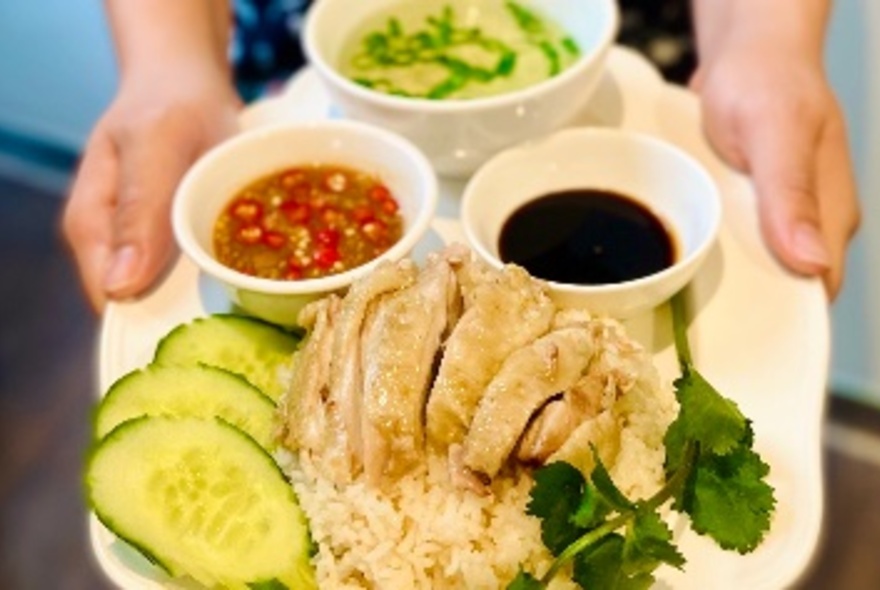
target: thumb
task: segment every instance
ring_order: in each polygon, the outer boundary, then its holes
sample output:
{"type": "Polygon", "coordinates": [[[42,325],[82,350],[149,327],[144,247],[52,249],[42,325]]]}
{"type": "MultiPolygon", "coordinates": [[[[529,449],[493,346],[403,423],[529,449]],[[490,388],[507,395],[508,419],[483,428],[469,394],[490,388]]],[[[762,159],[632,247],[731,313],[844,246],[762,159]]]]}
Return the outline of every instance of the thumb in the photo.
{"type": "Polygon", "coordinates": [[[102,311],[106,297],[103,287],[103,280],[112,246],[112,218],[115,205],[118,173],[117,160],[114,144],[106,132],[103,123],[99,123],[90,137],[81,161],[64,210],[61,228],[75,258],[83,289],[95,311],[102,311]]]}
{"type": "Polygon", "coordinates": [[[187,143],[160,134],[157,129],[128,143],[122,162],[117,206],[114,218],[113,254],[104,281],[104,289],[112,298],[125,298],[139,294],[151,286],[168,265],[176,251],[171,228],[170,212],[174,191],[194,157],[194,151],[181,148],[187,143]]]}
{"type": "Polygon", "coordinates": [[[809,125],[807,120],[799,120],[792,112],[772,119],[757,121],[744,133],[745,147],[743,151],[757,194],[762,233],[770,248],[783,264],[796,272],[810,276],[824,274],[831,264],[830,255],[822,233],[816,182],[817,176],[817,162],[816,157],[822,125],[809,125]]]}

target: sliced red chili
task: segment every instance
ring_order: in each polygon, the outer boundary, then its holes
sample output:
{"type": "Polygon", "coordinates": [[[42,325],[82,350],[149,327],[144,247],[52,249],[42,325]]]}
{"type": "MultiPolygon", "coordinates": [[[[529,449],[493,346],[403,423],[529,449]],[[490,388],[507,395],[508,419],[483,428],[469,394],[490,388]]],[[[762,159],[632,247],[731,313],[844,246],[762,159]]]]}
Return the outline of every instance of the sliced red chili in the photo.
{"type": "Polygon", "coordinates": [[[289,259],[285,271],[284,278],[288,280],[296,280],[301,279],[304,275],[304,270],[300,264],[293,259],[289,259]]]}
{"type": "Polygon", "coordinates": [[[272,249],[281,249],[287,242],[287,238],[284,233],[276,231],[266,230],[263,235],[263,242],[272,249]]]}
{"type": "Polygon", "coordinates": [[[341,235],[338,230],[330,228],[326,228],[315,232],[315,241],[321,245],[336,249],[340,241],[341,235]]]}
{"type": "Polygon", "coordinates": [[[359,224],[362,224],[368,221],[375,219],[375,213],[373,209],[364,205],[360,205],[352,209],[351,217],[359,224]]]}
{"type": "Polygon", "coordinates": [[[302,224],[307,223],[311,215],[311,208],[309,204],[295,201],[293,200],[289,200],[282,202],[279,208],[288,220],[293,224],[302,224]]]}
{"type": "Polygon", "coordinates": [[[323,269],[327,269],[333,266],[338,261],[341,259],[340,253],[337,249],[325,246],[321,246],[315,250],[314,261],[316,265],[323,269]]]}
{"type": "Polygon", "coordinates": [[[369,189],[368,195],[372,200],[377,201],[384,201],[392,198],[390,192],[388,188],[381,184],[377,184],[369,189]]]}
{"type": "Polygon", "coordinates": [[[293,185],[287,189],[288,194],[293,200],[301,202],[307,202],[311,198],[313,191],[313,186],[306,180],[293,185]]]}

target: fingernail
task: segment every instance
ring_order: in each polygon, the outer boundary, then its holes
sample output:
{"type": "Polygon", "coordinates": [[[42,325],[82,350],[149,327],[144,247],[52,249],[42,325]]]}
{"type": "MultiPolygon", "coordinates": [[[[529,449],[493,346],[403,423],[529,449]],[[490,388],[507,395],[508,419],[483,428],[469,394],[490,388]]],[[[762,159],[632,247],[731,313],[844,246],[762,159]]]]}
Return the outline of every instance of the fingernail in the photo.
{"type": "Polygon", "coordinates": [[[131,245],[127,245],[116,251],[104,280],[104,286],[106,291],[111,292],[117,291],[125,288],[131,280],[138,260],[138,253],[136,247],[131,245]]]}
{"type": "Polygon", "coordinates": [[[823,270],[829,268],[830,264],[830,256],[821,235],[815,226],[806,223],[802,223],[796,227],[793,236],[793,245],[796,256],[802,261],[823,270]]]}

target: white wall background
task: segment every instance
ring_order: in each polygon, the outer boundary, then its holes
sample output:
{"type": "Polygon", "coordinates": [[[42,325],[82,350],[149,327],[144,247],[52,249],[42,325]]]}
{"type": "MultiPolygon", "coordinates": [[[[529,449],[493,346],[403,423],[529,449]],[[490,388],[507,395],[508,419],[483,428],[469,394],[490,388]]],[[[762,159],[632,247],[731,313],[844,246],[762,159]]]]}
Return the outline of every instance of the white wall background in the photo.
{"type": "Polygon", "coordinates": [[[833,355],[831,376],[832,388],[846,396],[880,406],[880,255],[880,154],[880,63],[876,58],[880,53],[880,4],[875,0],[838,0],[835,5],[827,47],[827,63],[829,75],[846,112],[863,210],[863,224],[850,253],[847,282],[833,309],[833,355]]]}
{"type": "Polygon", "coordinates": [[[67,149],[78,150],[93,123],[113,94],[116,83],[115,64],[103,14],[103,3],[98,0],[0,0],[0,129],[36,138],[67,149]]]}
{"type": "MultiPolygon", "coordinates": [[[[102,11],[102,3],[96,0],[0,0],[0,128],[73,150],[80,148],[91,126],[110,99],[116,84],[115,66],[102,11]]],[[[829,37],[827,56],[829,74],[846,111],[864,211],[864,224],[851,252],[847,285],[833,309],[834,348],[831,377],[834,390],[880,407],[880,259],[876,256],[880,251],[880,64],[871,57],[880,55],[880,3],[875,0],[836,0],[829,37]]]]}

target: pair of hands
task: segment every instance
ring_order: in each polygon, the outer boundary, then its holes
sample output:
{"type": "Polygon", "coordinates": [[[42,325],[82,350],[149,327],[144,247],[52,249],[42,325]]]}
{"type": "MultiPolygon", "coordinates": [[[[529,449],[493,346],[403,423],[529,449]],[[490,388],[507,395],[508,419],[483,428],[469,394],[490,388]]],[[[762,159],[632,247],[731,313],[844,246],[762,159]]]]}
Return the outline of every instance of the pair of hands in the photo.
{"type": "MultiPolygon", "coordinates": [[[[821,277],[831,300],[837,295],[843,279],[847,246],[859,223],[859,210],[843,115],[819,64],[795,52],[777,51],[772,58],[758,45],[749,50],[724,53],[699,70],[692,85],[702,98],[705,132],[718,153],[733,166],[750,174],[756,188],[763,238],[779,260],[794,273],[821,277]]],[[[175,255],[169,212],[174,189],[185,172],[201,153],[236,131],[236,117],[241,106],[228,80],[195,75],[175,86],[148,87],[124,83],[116,99],[98,123],[91,135],[63,217],[63,230],[76,259],[84,289],[95,310],[101,311],[108,300],[135,297],[153,285],[175,255]]]]}

